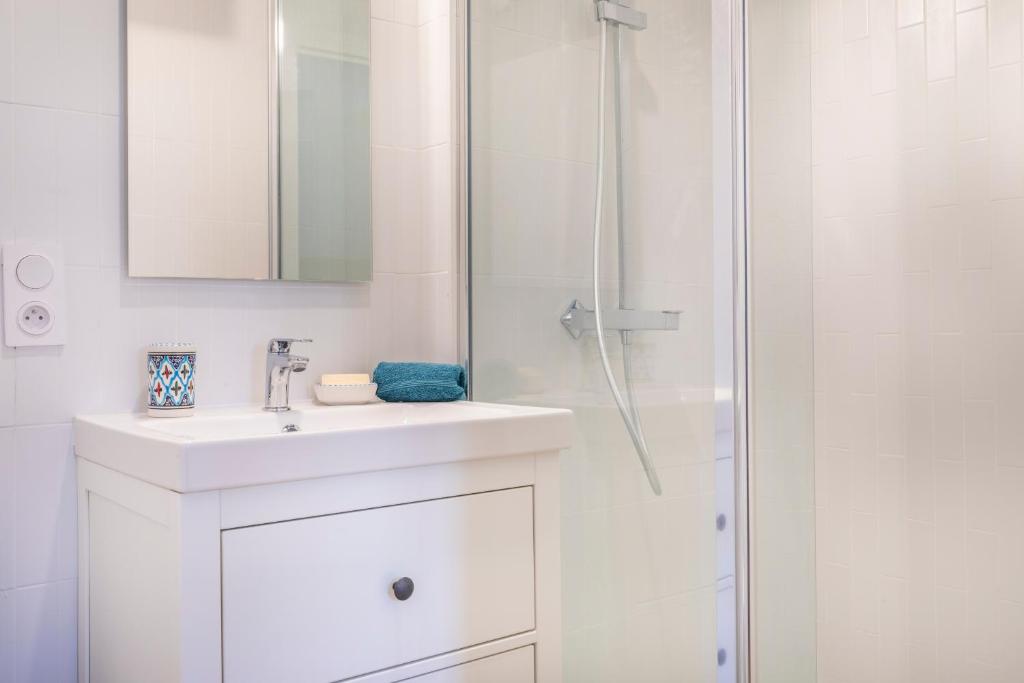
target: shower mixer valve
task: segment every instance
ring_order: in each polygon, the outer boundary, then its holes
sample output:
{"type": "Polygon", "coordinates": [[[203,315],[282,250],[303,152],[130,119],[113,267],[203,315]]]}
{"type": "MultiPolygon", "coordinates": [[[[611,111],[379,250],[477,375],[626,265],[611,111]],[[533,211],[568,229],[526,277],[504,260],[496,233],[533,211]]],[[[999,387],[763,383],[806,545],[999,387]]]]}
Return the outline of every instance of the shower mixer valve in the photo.
{"type": "MultiPolygon", "coordinates": [[[[602,311],[604,331],[675,331],[679,329],[679,311],[653,311],[616,308],[602,311]]],[[[579,339],[585,332],[597,330],[594,311],[586,308],[577,300],[573,300],[566,312],[561,316],[560,321],[574,339],[579,339]]]]}

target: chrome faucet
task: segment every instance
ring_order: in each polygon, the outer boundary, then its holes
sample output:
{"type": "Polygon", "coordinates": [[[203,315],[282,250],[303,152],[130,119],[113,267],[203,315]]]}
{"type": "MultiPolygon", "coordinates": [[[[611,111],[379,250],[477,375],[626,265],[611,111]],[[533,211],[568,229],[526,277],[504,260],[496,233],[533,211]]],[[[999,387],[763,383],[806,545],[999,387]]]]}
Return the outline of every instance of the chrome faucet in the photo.
{"type": "Polygon", "coordinates": [[[292,372],[302,372],[306,370],[309,362],[308,358],[291,354],[290,350],[293,343],[311,343],[311,339],[274,338],[270,340],[267,347],[266,368],[266,390],[264,411],[283,412],[291,410],[289,403],[289,388],[290,380],[292,372]]]}

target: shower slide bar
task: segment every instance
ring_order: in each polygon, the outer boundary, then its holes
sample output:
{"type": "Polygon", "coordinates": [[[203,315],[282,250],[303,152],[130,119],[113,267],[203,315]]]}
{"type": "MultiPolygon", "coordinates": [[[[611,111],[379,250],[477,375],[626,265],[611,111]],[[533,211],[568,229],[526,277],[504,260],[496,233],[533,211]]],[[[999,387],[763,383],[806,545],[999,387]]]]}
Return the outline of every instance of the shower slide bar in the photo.
{"type": "MultiPolygon", "coordinates": [[[[602,310],[602,322],[604,331],[678,331],[680,311],[662,311],[640,310],[618,308],[602,310]]],[[[598,330],[595,311],[586,308],[577,300],[573,300],[569,307],[559,320],[573,338],[578,340],[584,333],[598,330]]]]}

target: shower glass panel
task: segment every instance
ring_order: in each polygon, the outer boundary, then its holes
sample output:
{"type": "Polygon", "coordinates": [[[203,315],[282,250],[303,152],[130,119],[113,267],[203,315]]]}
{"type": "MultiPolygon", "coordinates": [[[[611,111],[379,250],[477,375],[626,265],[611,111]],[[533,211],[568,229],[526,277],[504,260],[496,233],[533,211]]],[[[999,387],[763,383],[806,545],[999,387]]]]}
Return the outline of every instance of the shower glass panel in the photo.
{"type": "MultiPolygon", "coordinates": [[[[810,16],[811,3],[798,0],[749,2],[746,20],[749,63],[747,101],[749,128],[747,143],[750,201],[748,208],[749,301],[750,431],[750,620],[753,679],[761,683],[813,683],[817,680],[819,615],[839,611],[825,603],[818,612],[816,546],[815,433],[815,368],[817,339],[814,320],[812,221],[810,16]]],[[[844,678],[839,680],[877,680],[873,677],[844,678]]],[[[853,641],[843,640],[843,649],[853,641]]]]}
{"type": "Polygon", "coordinates": [[[736,570],[734,502],[734,331],[733,120],[730,3],[717,0],[674,0],[596,3],[591,0],[472,0],[468,1],[470,364],[473,399],[571,408],[577,417],[576,444],[562,459],[563,646],[565,681],[591,683],[629,681],[736,681],[736,570]],[[600,286],[608,366],[628,405],[619,413],[603,370],[594,317],[594,233],[597,186],[601,27],[598,11],[626,18],[631,28],[612,23],[607,26],[606,88],[600,286]],[[637,455],[646,451],[654,468],[649,477],[637,455]],[[627,423],[635,418],[639,439],[631,439],[627,423]]]}

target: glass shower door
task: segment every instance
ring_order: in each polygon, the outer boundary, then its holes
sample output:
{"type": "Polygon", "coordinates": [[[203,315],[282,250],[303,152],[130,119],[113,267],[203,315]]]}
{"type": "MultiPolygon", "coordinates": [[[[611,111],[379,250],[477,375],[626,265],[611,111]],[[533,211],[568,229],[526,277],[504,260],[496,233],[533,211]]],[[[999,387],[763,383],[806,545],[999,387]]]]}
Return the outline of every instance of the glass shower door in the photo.
{"type": "Polygon", "coordinates": [[[606,380],[594,325],[593,247],[597,182],[601,29],[594,0],[469,0],[470,367],[473,399],[571,408],[576,414],[576,445],[562,457],[563,648],[565,680],[589,683],[631,681],[736,681],[733,368],[734,262],[730,4],[708,0],[630,3],[646,26],[608,25],[606,39],[606,134],[599,271],[608,365],[624,396],[632,395],[641,445],[632,440],[606,380]],[[637,454],[648,452],[655,476],[648,478],[637,454]]]}

